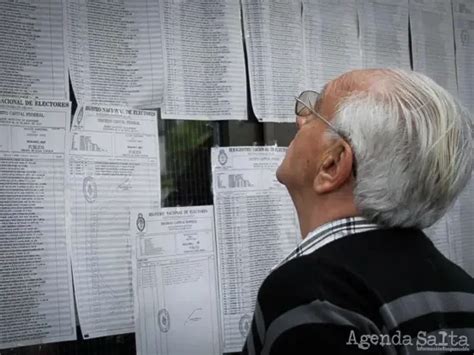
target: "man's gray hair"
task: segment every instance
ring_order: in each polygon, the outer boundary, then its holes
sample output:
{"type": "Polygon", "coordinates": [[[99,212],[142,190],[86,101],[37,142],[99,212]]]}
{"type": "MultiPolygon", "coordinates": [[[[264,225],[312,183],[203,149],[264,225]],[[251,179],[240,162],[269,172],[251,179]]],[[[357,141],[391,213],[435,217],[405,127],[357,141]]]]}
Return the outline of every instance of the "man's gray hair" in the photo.
{"type": "Polygon", "coordinates": [[[367,90],[354,92],[342,100],[332,121],[337,129],[348,137],[355,154],[357,173],[354,190],[356,206],[363,216],[377,223],[387,226],[411,227],[426,228],[438,220],[447,210],[470,179],[473,166],[473,132],[472,119],[467,111],[457,101],[454,97],[432,80],[422,74],[395,69],[387,69],[367,90]]]}

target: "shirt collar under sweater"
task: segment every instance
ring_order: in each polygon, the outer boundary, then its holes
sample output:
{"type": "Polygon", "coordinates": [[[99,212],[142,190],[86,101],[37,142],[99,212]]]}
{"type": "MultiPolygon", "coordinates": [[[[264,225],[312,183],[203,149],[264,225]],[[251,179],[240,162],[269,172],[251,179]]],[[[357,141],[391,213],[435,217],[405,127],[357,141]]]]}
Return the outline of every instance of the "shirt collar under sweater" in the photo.
{"type": "Polygon", "coordinates": [[[307,255],[327,244],[331,242],[349,235],[368,231],[381,228],[379,225],[370,222],[366,219],[362,217],[348,217],[326,223],[318,227],[307,235],[291,253],[281,262],[274,268],[279,267],[288,261],[300,256],[307,255]]]}

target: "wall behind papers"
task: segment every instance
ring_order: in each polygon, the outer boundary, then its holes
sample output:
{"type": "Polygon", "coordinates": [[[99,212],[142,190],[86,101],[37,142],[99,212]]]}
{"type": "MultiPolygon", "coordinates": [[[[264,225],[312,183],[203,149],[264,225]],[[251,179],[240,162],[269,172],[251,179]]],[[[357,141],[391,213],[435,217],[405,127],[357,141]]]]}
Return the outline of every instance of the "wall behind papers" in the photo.
{"type": "MultiPolygon", "coordinates": [[[[246,60],[244,71],[233,76],[245,76],[247,80],[243,93],[248,102],[243,109],[247,114],[245,121],[199,121],[175,114],[174,120],[157,120],[160,142],[162,205],[167,207],[208,205],[212,203],[210,175],[210,150],[213,146],[278,145],[287,146],[294,133],[294,125],[288,122],[292,120],[291,107],[278,124],[275,119],[262,120],[261,115],[254,112],[255,105],[260,104],[258,90],[251,77],[263,67],[251,58],[255,53],[250,40],[257,38],[257,32],[247,25],[249,20],[258,21],[258,17],[244,20],[241,27],[242,43],[232,39],[232,50],[246,60]],[[243,49],[244,44],[247,52],[245,58],[243,49]]],[[[367,35],[367,41],[372,41],[371,52],[375,59],[369,61],[363,45],[358,44],[360,56],[356,63],[363,60],[382,67],[384,62],[375,62],[387,54],[377,56],[391,32],[386,29],[393,26],[399,46],[392,49],[404,53],[410,61],[410,66],[430,75],[446,71],[445,75],[438,75],[439,80],[446,80],[446,87],[452,91],[459,90],[459,94],[465,105],[474,110],[474,0],[454,0],[451,8],[446,6],[423,8],[427,1],[415,0],[405,3],[395,0],[338,0],[331,8],[337,14],[337,6],[346,6],[355,12],[354,16],[364,8],[368,8],[367,15],[379,14],[379,23],[357,21],[367,35]],[[426,31],[436,18],[443,18],[436,30],[448,39],[442,46],[436,45],[426,31]],[[384,26],[384,32],[377,33],[377,26],[384,26]],[[419,17],[423,18],[416,25],[412,22],[419,17]],[[439,51],[443,55],[437,56],[432,51],[439,51]],[[453,89],[453,76],[457,87],[453,89]],[[444,25],[452,21],[452,27],[444,25]]],[[[64,23],[66,2],[55,1],[53,14],[59,14],[50,26],[55,34],[53,39],[31,36],[28,61],[12,62],[19,55],[15,48],[15,38],[27,38],[21,32],[12,32],[7,37],[8,26],[2,27],[4,41],[0,42],[2,68],[13,68],[0,75],[0,90],[4,96],[25,96],[52,97],[72,100],[72,118],[77,106],[77,93],[74,89],[74,80],[67,82],[67,48],[60,48],[58,36],[64,23]],[[37,54],[42,64],[59,69],[59,76],[54,75],[47,77],[34,60],[34,48],[44,49],[37,54]],[[44,50],[48,41],[53,41],[58,44],[46,55],[44,50]]],[[[429,231],[436,242],[451,259],[467,266],[467,270],[474,274],[473,262],[470,258],[474,245],[465,238],[473,234],[472,222],[467,217],[472,216],[473,184],[469,188],[447,216],[429,231]]],[[[266,26],[273,19],[286,20],[297,19],[296,24],[291,26],[293,37],[283,38],[277,36],[262,42],[267,51],[264,55],[272,59],[263,62],[267,68],[274,69],[281,55],[300,31],[303,40],[305,27],[310,20],[321,26],[322,19],[313,19],[309,6],[316,4],[322,9],[331,5],[332,1],[289,1],[260,2],[268,6],[259,12],[268,20],[259,23],[260,33],[270,37],[272,33],[266,26]],[[294,13],[281,12],[289,7],[294,13]]],[[[125,334],[83,341],[78,326],[78,341],[2,350],[2,354],[133,354],[135,350],[134,334],[125,334]]],[[[305,82],[305,78],[299,78],[297,83],[291,83],[292,91],[285,94],[287,98],[297,93],[294,88],[313,88],[319,81],[305,82]]],[[[311,60],[305,57],[298,72],[312,71],[319,72],[318,68],[311,67],[311,60]]],[[[155,88],[151,99],[142,101],[134,99],[135,103],[140,102],[151,108],[158,108],[155,88]]],[[[278,70],[273,70],[270,77],[277,81],[279,90],[285,90],[278,70]]],[[[16,16],[25,22],[30,13],[15,11],[16,16]]],[[[257,7],[257,1],[242,0],[241,5],[257,7]]],[[[352,67],[346,62],[351,59],[347,56],[341,64],[342,68],[352,67]]],[[[182,74],[187,70],[183,64],[174,74],[182,74]]],[[[194,85],[199,90],[198,78],[194,83],[187,81],[186,85],[194,85]]],[[[331,33],[324,33],[326,47],[331,33]]],[[[242,89],[235,85],[240,93],[240,99],[235,102],[242,102],[242,89]]],[[[272,97],[268,101],[278,105],[279,100],[272,97]]],[[[1,1],[0,8],[7,9],[7,2],[1,1]]],[[[323,58],[331,58],[331,52],[324,52],[323,58]]],[[[81,58],[76,58],[78,65],[82,65],[81,58]]],[[[112,60],[104,56],[100,61],[112,60]]],[[[232,16],[240,16],[237,10],[232,16]]],[[[346,33],[350,39],[354,33],[346,33]]],[[[243,111],[240,106],[239,120],[243,111]]],[[[3,11],[5,18],[9,11],[3,11]]],[[[331,21],[329,15],[324,21],[331,21]]],[[[235,17],[232,22],[235,31],[235,17]]],[[[115,8],[119,12],[126,9],[115,8]]],[[[287,70],[280,75],[288,75],[287,70]]],[[[157,52],[155,46],[151,52],[157,52]]],[[[280,91],[274,95],[283,95],[280,91]]]]}

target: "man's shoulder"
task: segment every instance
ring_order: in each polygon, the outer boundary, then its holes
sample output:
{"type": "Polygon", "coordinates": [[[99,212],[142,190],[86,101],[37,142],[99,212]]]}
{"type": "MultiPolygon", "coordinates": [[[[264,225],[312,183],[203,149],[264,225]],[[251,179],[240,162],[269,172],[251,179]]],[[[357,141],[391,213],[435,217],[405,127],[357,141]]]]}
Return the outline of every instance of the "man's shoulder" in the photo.
{"type": "Polygon", "coordinates": [[[357,311],[370,307],[369,302],[376,301],[364,281],[336,261],[329,260],[317,254],[313,253],[290,260],[270,273],[261,286],[258,295],[258,300],[267,315],[271,319],[293,308],[319,300],[328,302],[357,311]]]}
{"type": "Polygon", "coordinates": [[[369,232],[357,233],[349,235],[331,242],[311,252],[306,251],[304,255],[291,259],[272,271],[262,284],[262,288],[271,292],[281,289],[303,290],[307,290],[308,284],[312,284],[312,290],[314,293],[323,292],[332,284],[336,283],[340,285],[338,280],[355,281],[365,282],[359,278],[361,274],[355,264],[362,258],[366,257],[370,254],[368,245],[375,235],[382,233],[384,231],[371,231],[369,232]]]}
{"type": "Polygon", "coordinates": [[[310,254],[297,257],[286,262],[275,269],[270,273],[263,283],[262,287],[273,289],[278,288],[298,287],[309,282],[320,282],[324,280],[320,279],[325,276],[328,272],[340,269],[337,263],[331,262],[316,252],[310,254]]]}
{"type": "Polygon", "coordinates": [[[378,303],[373,294],[359,279],[335,260],[329,260],[315,253],[290,260],[273,271],[263,282],[258,294],[254,323],[250,340],[254,342],[258,353],[260,348],[271,349],[271,354],[286,354],[290,353],[307,354],[314,352],[315,347],[321,350],[341,348],[339,353],[346,353],[349,349],[346,345],[351,330],[359,332],[363,329],[376,329],[383,324],[376,313],[378,303]],[[260,334],[258,338],[255,334],[260,334]]]}
{"type": "Polygon", "coordinates": [[[330,261],[325,264],[332,270],[349,270],[353,276],[360,278],[386,300],[393,299],[411,292],[417,292],[430,289],[439,291],[466,290],[472,292],[474,285],[474,280],[467,272],[447,258],[441,253],[423,231],[413,228],[387,228],[356,234],[350,235],[330,243],[312,253],[310,256],[316,259],[330,261]]]}

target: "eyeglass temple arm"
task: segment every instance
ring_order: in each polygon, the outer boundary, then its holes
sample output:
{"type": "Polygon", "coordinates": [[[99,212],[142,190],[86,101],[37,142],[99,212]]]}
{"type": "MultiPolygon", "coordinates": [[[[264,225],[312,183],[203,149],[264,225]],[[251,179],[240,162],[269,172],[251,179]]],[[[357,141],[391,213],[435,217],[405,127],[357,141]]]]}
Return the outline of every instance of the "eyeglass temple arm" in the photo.
{"type": "Polygon", "coordinates": [[[307,105],[307,104],[297,97],[295,97],[295,101],[296,100],[302,104],[308,109],[315,115],[328,125],[333,131],[339,135],[341,135],[340,134],[336,128],[327,120],[321,115],[314,110],[314,109],[307,105]]]}

